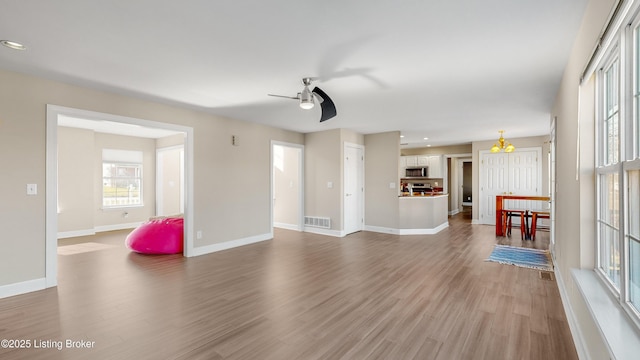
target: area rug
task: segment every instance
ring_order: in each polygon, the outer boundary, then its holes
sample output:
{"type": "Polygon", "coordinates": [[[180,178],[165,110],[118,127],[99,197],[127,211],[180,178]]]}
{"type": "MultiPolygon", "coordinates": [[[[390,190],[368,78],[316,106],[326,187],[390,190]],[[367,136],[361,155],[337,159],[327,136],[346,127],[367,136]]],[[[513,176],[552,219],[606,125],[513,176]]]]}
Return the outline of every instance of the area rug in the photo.
{"type": "Polygon", "coordinates": [[[544,250],[516,247],[501,245],[495,245],[494,250],[486,261],[494,262],[528,268],[546,271],[552,271],[553,269],[549,252],[544,250]]]}

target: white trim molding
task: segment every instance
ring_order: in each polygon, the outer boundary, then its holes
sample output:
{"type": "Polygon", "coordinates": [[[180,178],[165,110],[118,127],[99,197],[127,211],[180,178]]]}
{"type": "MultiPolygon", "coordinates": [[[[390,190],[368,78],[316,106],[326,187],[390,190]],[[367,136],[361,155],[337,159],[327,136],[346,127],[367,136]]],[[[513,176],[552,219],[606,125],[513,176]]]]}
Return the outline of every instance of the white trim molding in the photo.
{"type": "Polygon", "coordinates": [[[219,243],[193,248],[191,256],[197,256],[204,255],[216,252],[230,249],[242,246],[256,243],[273,239],[273,233],[266,233],[262,234],[219,243]]]}
{"type": "Polygon", "coordinates": [[[434,228],[424,229],[401,229],[382,227],[375,226],[365,225],[365,230],[374,232],[390,234],[401,235],[431,235],[436,234],[448,227],[449,225],[448,221],[434,228]]]}
{"type": "Polygon", "coordinates": [[[36,279],[0,286],[0,299],[3,298],[14,296],[44,289],[47,288],[47,282],[45,278],[36,279]]]}

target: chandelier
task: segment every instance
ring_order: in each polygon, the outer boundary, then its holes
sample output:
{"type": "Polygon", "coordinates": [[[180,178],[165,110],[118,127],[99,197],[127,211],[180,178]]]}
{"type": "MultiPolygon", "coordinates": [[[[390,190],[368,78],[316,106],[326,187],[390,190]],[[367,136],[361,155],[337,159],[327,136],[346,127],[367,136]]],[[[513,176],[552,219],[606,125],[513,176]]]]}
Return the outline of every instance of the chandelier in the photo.
{"type": "Polygon", "coordinates": [[[507,142],[504,138],[503,136],[504,130],[499,130],[500,136],[499,140],[498,138],[498,143],[494,143],[494,144],[490,150],[493,153],[497,153],[503,151],[507,153],[514,152],[515,148],[512,144],[507,142]],[[507,145],[504,144],[507,143],[507,145]]]}

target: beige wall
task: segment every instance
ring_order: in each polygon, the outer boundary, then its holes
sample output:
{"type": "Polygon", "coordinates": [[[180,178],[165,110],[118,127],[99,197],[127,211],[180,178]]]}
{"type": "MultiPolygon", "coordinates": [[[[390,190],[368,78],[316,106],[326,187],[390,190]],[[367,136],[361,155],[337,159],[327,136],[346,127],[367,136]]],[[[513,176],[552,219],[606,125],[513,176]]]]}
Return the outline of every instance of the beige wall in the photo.
{"type": "Polygon", "coordinates": [[[163,150],[158,154],[158,162],[161,167],[156,173],[159,177],[156,182],[162,189],[156,189],[156,193],[161,193],[162,199],[156,199],[156,205],[158,209],[157,215],[169,216],[182,213],[181,208],[181,194],[184,184],[182,184],[182,176],[181,165],[184,149],[179,147],[177,148],[171,148],[163,150]]]}
{"type": "Polygon", "coordinates": [[[402,156],[415,155],[441,155],[446,154],[450,155],[459,154],[470,154],[472,150],[472,144],[463,144],[459,145],[446,146],[434,147],[429,147],[411,148],[401,149],[400,151],[402,156]]]}
{"type": "Polygon", "coordinates": [[[155,215],[155,140],[151,139],[96,133],[90,130],[75,129],[66,127],[58,127],[58,232],[91,231],[102,226],[137,223],[147,220],[151,216],[155,215]],[[114,209],[102,209],[102,149],[111,149],[141,151],[143,155],[143,206],[114,209]]]}
{"type": "Polygon", "coordinates": [[[342,154],[341,131],[338,129],[305,134],[305,216],[331,217],[332,230],[342,230],[342,208],[341,204],[342,196],[342,154]],[[327,186],[328,182],[334,183],[332,189],[327,186]]]}
{"type": "Polygon", "coordinates": [[[194,131],[194,229],[202,231],[203,239],[194,241],[197,247],[270,233],[270,148],[271,140],[302,144],[305,138],[302,134],[250,123],[223,118],[200,112],[104,92],[7,71],[0,71],[0,161],[7,170],[0,173],[0,226],[3,232],[0,244],[0,286],[45,278],[45,183],[46,129],[46,105],[49,104],[192,127],[194,131]],[[39,192],[36,196],[26,196],[26,183],[37,183],[39,192]],[[231,135],[239,135],[240,146],[231,146],[231,135]]]}
{"type": "Polygon", "coordinates": [[[364,142],[366,151],[365,162],[365,220],[366,226],[382,227],[395,229],[399,229],[398,182],[397,172],[399,167],[400,153],[400,131],[364,135],[364,142]],[[394,183],[396,188],[390,188],[389,183],[394,183]]]}
{"type": "Polygon", "coordinates": [[[90,130],[79,129],[64,127],[58,127],[58,232],[67,232],[85,230],[94,231],[94,185],[97,180],[94,176],[96,164],[96,159],[93,151],[95,146],[94,132],[90,130]]]}
{"type": "Polygon", "coordinates": [[[589,59],[615,1],[611,0],[592,0],[587,7],[583,21],[572,50],[551,115],[557,117],[556,172],[557,183],[555,220],[556,224],[556,240],[555,251],[556,267],[565,286],[572,310],[578,322],[578,326],[591,359],[610,358],[605,345],[570,274],[570,268],[585,268],[590,269],[594,268],[595,226],[594,141],[594,100],[593,81],[581,86],[580,131],[580,150],[576,147],[578,136],[578,113],[579,109],[578,96],[580,77],[589,59]],[[576,161],[580,154],[579,179],[576,180],[576,161]]]}

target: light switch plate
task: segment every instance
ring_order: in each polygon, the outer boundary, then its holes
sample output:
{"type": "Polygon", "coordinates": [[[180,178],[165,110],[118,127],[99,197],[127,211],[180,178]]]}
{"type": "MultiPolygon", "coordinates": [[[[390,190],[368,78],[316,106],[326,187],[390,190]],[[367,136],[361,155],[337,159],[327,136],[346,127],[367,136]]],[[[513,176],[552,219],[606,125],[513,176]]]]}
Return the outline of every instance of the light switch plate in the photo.
{"type": "Polygon", "coordinates": [[[329,181],[328,183],[327,181],[327,188],[329,188],[329,189],[333,188],[333,182],[329,181]]]}
{"type": "Polygon", "coordinates": [[[395,182],[390,182],[389,184],[389,188],[391,189],[395,189],[396,187],[396,186],[395,182]]]}

